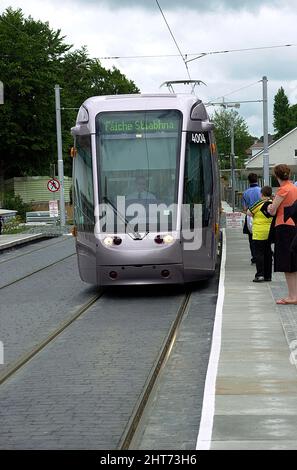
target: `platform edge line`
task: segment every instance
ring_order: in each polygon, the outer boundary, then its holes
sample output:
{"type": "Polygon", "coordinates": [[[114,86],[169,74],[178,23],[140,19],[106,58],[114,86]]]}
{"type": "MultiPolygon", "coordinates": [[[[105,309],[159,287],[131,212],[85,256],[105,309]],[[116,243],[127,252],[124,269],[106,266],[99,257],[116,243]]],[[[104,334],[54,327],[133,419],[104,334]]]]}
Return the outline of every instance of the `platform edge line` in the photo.
{"type": "Polygon", "coordinates": [[[201,418],[196,445],[196,450],[210,450],[212,433],[215,408],[215,398],[217,374],[221,348],[222,324],[223,308],[225,293],[225,275],[226,253],[226,232],[224,228],[222,230],[222,254],[220,270],[220,275],[214,325],[213,330],[211,350],[209,360],[207,371],[203,398],[201,418]]]}

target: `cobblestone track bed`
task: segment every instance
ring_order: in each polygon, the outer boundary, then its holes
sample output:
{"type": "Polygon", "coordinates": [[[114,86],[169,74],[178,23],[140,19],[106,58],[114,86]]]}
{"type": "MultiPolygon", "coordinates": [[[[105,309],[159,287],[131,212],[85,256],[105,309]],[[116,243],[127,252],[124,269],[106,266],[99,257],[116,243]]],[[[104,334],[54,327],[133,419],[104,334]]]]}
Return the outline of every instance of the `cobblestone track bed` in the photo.
{"type": "Polygon", "coordinates": [[[74,241],[68,236],[66,237],[56,237],[44,240],[35,240],[30,242],[25,245],[17,245],[13,247],[9,248],[5,248],[4,250],[0,250],[0,267],[4,263],[17,259],[30,254],[61,243],[68,243],[74,241]],[[33,246],[37,246],[34,250],[33,246]]]}
{"type": "Polygon", "coordinates": [[[24,354],[34,349],[37,345],[54,331],[59,325],[72,316],[74,312],[87,302],[98,292],[97,288],[88,286],[79,279],[75,257],[71,257],[40,272],[32,275],[19,282],[1,290],[0,321],[0,338],[4,346],[4,365],[0,365],[0,374],[6,373],[7,368],[24,354]]]}
{"type": "Polygon", "coordinates": [[[47,269],[49,266],[61,261],[75,254],[75,249],[73,240],[68,240],[67,242],[56,245],[53,250],[52,244],[41,251],[40,250],[32,252],[24,258],[8,260],[0,264],[0,290],[14,283],[21,281],[27,277],[39,272],[44,269],[47,269]]]}

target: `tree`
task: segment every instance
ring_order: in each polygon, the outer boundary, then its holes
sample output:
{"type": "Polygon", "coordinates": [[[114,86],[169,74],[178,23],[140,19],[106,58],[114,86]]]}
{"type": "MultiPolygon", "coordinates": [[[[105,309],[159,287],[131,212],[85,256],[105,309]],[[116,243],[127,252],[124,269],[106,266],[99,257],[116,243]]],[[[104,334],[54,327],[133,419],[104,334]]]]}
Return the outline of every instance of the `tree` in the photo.
{"type": "MultiPolygon", "coordinates": [[[[0,75],[5,87],[5,104],[0,107],[0,137],[1,145],[0,168],[2,177],[33,175],[48,175],[50,163],[56,163],[57,158],[54,90],[55,83],[62,87],[61,99],[62,107],[69,108],[78,108],[87,97],[97,94],[132,93],[139,91],[136,86],[116,69],[108,70],[103,68],[98,60],[90,59],[85,48],[71,52],[71,45],[65,43],[60,30],[53,31],[48,24],[25,17],[20,9],[15,10],[8,8],[0,17],[0,75]]],[[[75,123],[76,110],[64,110],[62,114],[63,147],[65,154],[71,140],[70,129],[75,123]]],[[[68,175],[71,170],[69,161],[68,175]]]]}
{"type": "Polygon", "coordinates": [[[220,109],[219,111],[215,111],[212,117],[215,127],[215,134],[218,151],[222,166],[225,168],[230,168],[230,163],[229,158],[226,162],[225,156],[230,155],[231,148],[231,119],[234,123],[234,142],[235,154],[239,157],[236,163],[236,167],[240,168],[244,166],[244,160],[246,157],[246,150],[253,142],[253,137],[250,136],[246,122],[239,114],[237,111],[233,110],[228,111],[224,109],[220,109]]]}
{"type": "Polygon", "coordinates": [[[273,124],[276,131],[275,139],[277,140],[291,130],[294,126],[291,121],[289,101],[285,93],[283,88],[281,87],[275,96],[274,101],[274,107],[273,112],[274,120],[273,124]]]}
{"type": "Polygon", "coordinates": [[[3,164],[5,173],[8,176],[27,174],[41,174],[45,170],[46,154],[53,151],[53,132],[55,128],[54,101],[52,86],[56,79],[62,55],[71,47],[64,43],[59,31],[55,32],[49,28],[48,24],[36,21],[31,18],[25,19],[20,9],[14,11],[10,8],[0,16],[0,41],[1,45],[0,64],[0,75],[5,87],[5,102],[0,111],[0,135],[3,164]]]}

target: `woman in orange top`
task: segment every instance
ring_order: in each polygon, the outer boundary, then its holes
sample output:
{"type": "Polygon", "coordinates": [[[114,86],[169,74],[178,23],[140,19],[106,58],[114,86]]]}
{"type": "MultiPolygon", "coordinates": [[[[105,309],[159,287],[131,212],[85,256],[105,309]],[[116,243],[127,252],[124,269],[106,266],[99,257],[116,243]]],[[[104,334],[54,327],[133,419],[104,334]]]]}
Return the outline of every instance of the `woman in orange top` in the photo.
{"type": "Polygon", "coordinates": [[[288,290],[288,296],[276,301],[277,304],[297,304],[297,252],[290,249],[292,242],[297,232],[294,221],[290,218],[285,222],[284,219],[284,208],[293,204],[297,199],[297,188],[289,179],[290,169],[286,164],[281,164],[274,167],[274,173],[279,183],[280,187],[275,196],[273,203],[268,206],[268,212],[272,215],[276,214],[275,235],[274,272],[284,272],[285,274],[288,290]]]}

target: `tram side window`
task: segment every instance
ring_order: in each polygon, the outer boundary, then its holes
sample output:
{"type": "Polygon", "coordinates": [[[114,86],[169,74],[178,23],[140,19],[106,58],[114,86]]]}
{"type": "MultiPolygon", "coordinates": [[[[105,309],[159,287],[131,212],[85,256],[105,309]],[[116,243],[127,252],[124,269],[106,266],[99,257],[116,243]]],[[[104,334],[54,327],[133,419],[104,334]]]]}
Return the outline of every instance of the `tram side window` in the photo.
{"type": "Polygon", "coordinates": [[[211,153],[208,145],[200,145],[193,143],[187,143],[185,170],[184,193],[184,203],[190,205],[190,215],[191,213],[190,227],[194,229],[194,220],[193,213],[194,205],[202,204],[202,220],[203,226],[207,226],[209,222],[209,218],[210,214],[213,188],[212,168],[211,153]]]}
{"type": "Polygon", "coordinates": [[[74,214],[75,222],[79,230],[89,231],[90,232],[94,230],[94,209],[93,186],[92,164],[91,147],[91,135],[76,136],[76,144],[77,154],[74,163],[74,214]]]}

